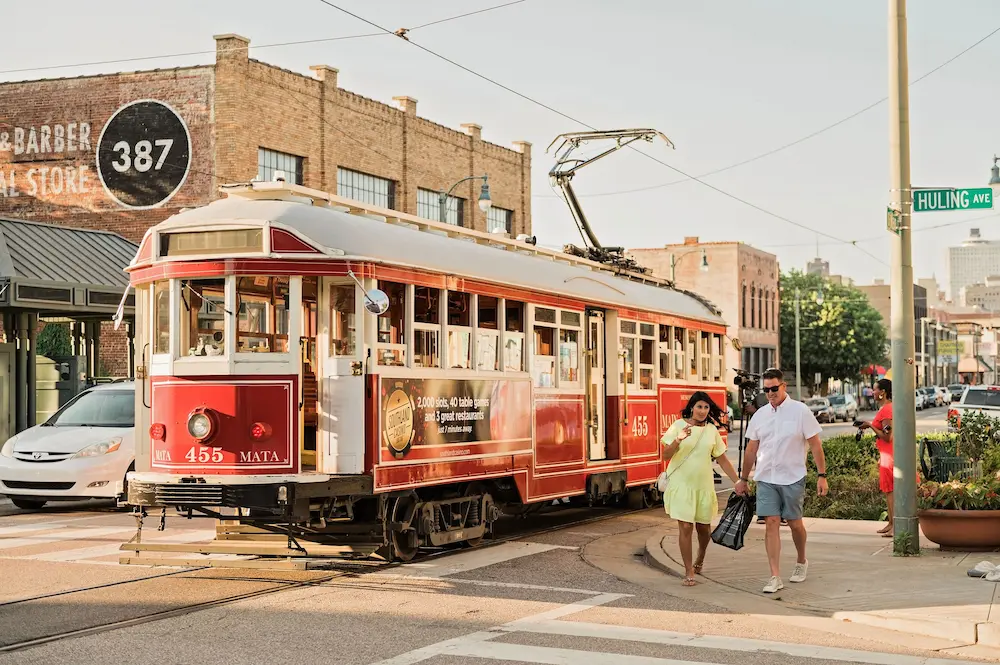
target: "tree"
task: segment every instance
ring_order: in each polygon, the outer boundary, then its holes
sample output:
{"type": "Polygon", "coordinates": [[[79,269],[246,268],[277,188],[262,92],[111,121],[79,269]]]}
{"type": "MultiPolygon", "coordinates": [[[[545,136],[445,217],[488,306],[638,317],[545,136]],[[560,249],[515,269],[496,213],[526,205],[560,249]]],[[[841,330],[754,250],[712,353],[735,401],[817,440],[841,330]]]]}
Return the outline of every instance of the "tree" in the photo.
{"type": "Polygon", "coordinates": [[[871,306],[865,294],[856,288],[831,282],[817,275],[806,275],[796,270],[782,276],[780,287],[781,297],[780,320],[781,354],[782,367],[795,368],[795,289],[800,291],[800,348],[802,380],[803,385],[811,385],[815,373],[836,380],[857,379],[865,366],[886,362],[888,341],[881,314],[871,306]],[[823,295],[822,305],[816,301],[821,288],[823,295]]]}
{"type": "Polygon", "coordinates": [[[36,349],[38,354],[49,358],[69,356],[72,355],[72,351],[71,336],[67,324],[47,323],[38,335],[36,342],[36,349]]]}

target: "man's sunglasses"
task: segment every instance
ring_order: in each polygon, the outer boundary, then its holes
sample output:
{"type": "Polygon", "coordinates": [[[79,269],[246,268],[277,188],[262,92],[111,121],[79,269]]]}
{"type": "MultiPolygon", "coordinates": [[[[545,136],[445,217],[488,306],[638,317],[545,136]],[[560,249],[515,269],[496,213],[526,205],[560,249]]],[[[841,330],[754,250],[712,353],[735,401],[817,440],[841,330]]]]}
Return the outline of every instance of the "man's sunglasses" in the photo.
{"type": "Polygon", "coordinates": [[[777,392],[781,386],[781,384],[779,384],[774,386],[768,387],[763,387],[762,389],[764,393],[777,392]]]}

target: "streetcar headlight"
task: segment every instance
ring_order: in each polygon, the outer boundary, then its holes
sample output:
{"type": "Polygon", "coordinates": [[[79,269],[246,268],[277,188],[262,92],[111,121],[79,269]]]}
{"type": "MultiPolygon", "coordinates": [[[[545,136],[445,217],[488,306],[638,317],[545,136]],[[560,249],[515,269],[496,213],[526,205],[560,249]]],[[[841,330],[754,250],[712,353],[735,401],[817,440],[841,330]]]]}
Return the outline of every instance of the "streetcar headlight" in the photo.
{"type": "Polygon", "coordinates": [[[122,437],[117,437],[108,441],[90,445],[77,452],[73,457],[75,458],[94,457],[114,452],[119,449],[122,441],[122,437]]]}
{"type": "Polygon", "coordinates": [[[187,427],[189,433],[194,439],[203,440],[209,437],[212,432],[212,422],[208,415],[203,412],[196,412],[191,415],[188,420],[187,427]]]}

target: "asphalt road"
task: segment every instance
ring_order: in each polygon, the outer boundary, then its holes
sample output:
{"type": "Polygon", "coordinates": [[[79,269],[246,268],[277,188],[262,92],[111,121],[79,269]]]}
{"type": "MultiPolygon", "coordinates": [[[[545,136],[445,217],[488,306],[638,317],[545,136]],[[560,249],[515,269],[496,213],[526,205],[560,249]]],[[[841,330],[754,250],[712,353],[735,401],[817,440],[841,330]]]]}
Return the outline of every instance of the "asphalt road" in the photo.
{"type": "MultiPolygon", "coordinates": [[[[109,508],[63,508],[10,514],[0,518],[0,665],[79,665],[103,662],[227,664],[330,662],[346,665],[529,663],[616,665],[675,665],[709,663],[740,665],[829,665],[833,663],[892,663],[896,665],[936,665],[924,657],[944,655],[923,651],[906,642],[881,639],[875,629],[867,636],[783,624],[780,616],[733,614],[722,607],[688,599],[678,581],[646,567],[638,557],[633,537],[668,524],[660,507],[637,513],[604,510],[606,519],[399,567],[363,569],[358,567],[305,572],[159,568],[117,565],[117,546],[132,535],[133,518],[109,508]],[[28,648],[17,648],[26,641],[75,630],[76,634],[28,648]]],[[[146,531],[143,538],[182,541],[211,537],[213,523],[205,518],[189,520],[170,515],[165,532],[146,531]]]]}

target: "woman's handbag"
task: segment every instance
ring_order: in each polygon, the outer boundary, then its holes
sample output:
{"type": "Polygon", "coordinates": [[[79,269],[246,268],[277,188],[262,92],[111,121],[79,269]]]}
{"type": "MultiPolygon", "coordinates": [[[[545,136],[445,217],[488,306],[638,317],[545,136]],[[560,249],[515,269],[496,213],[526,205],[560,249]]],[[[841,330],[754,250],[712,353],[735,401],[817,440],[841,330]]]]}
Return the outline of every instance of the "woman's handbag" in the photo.
{"type": "MultiPolygon", "coordinates": [[[[694,448],[697,444],[691,448],[693,449],[669,474],[667,470],[660,473],[657,479],[657,489],[661,494],[665,494],[669,485],[670,476],[685,463],[688,459],[692,457],[694,453],[694,448]]],[[[708,425],[705,425],[699,435],[699,443],[700,441],[700,437],[704,435],[704,431],[707,429],[708,425]]]]}

